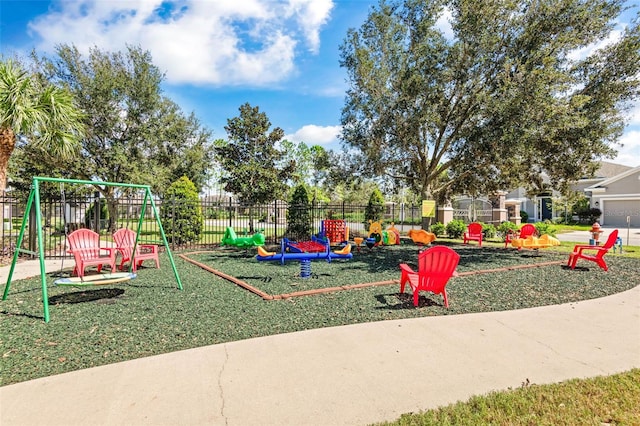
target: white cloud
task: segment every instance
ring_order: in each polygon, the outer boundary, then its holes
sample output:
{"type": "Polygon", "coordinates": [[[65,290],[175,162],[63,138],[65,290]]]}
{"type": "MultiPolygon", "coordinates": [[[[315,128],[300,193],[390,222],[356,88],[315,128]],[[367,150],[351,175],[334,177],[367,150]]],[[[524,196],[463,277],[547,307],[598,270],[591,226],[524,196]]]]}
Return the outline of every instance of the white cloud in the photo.
{"type": "Polygon", "coordinates": [[[627,112],[628,123],[631,127],[632,126],[640,125],[640,99],[638,102],[637,100],[631,110],[627,112]]]}
{"type": "Polygon", "coordinates": [[[283,138],[295,142],[304,142],[308,145],[327,145],[338,141],[338,138],[341,132],[341,126],[321,126],[310,124],[312,125],[306,125],[297,130],[295,133],[287,135],[283,138]]]}
{"type": "Polygon", "coordinates": [[[319,30],[328,21],[330,13],[333,7],[333,0],[289,0],[291,13],[296,16],[301,28],[302,28],[308,43],[310,51],[317,53],[320,45],[319,30]]]}
{"type": "Polygon", "coordinates": [[[640,129],[627,130],[620,140],[623,146],[618,149],[618,155],[614,161],[616,163],[633,167],[640,166],[640,129]]]}
{"type": "Polygon", "coordinates": [[[436,26],[444,35],[446,39],[452,40],[454,37],[453,29],[451,24],[453,17],[451,10],[448,8],[444,8],[443,12],[440,16],[436,22],[436,26]]]}
{"type": "Polygon", "coordinates": [[[622,31],[618,30],[614,30],[609,34],[607,38],[598,41],[582,48],[571,51],[567,56],[571,60],[578,61],[586,58],[590,56],[597,51],[604,48],[617,42],[621,39],[622,35],[622,31]]]}
{"type": "Polygon", "coordinates": [[[169,1],[153,0],[106,1],[100,0],[61,0],[55,9],[31,22],[30,31],[38,35],[42,40],[37,47],[38,51],[52,52],[57,44],[73,44],[85,54],[93,45],[108,51],[122,51],[126,45],[138,45],[151,52],[155,64],[165,72],[169,83],[264,85],[286,79],[294,70],[298,45],[306,45],[311,52],[317,53],[320,43],[319,32],[329,19],[333,4],[332,0],[226,0],[204,1],[178,0],[169,1]]]}

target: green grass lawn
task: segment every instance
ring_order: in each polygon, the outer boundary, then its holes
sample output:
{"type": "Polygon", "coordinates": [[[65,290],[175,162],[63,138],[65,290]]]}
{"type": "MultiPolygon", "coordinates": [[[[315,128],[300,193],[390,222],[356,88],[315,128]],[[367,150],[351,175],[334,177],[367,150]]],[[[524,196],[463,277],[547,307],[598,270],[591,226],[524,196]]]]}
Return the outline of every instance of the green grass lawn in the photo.
{"type": "Polygon", "coordinates": [[[491,425],[619,425],[640,425],[640,411],[637,406],[640,399],[640,369],[634,369],[628,372],[608,376],[580,380],[576,379],[557,384],[524,386],[515,390],[495,392],[482,396],[475,396],[465,402],[460,402],[426,412],[405,414],[395,422],[380,423],[380,425],[408,426],[419,425],[427,426],[460,425],[478,426],[491,425]]]}

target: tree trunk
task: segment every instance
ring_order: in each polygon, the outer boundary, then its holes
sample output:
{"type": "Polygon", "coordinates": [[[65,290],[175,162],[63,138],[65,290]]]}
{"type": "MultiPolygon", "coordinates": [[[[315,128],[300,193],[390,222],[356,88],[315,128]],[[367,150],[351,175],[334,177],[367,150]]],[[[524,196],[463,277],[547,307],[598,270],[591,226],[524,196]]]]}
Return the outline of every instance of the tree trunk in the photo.
{"type": "MultiPolygon", "coordinates": [[[[11,128],[4,127],[0,129],[0,197],[4,197],[7,184],[7,170],[10,157],[14,150],[16,141],[15,134],[11,128]]],[[[5,212],[3,206],[0,210],[0,226],[4,227],[5,212]]]]}
{"type": "Polygon", "coordinates": [[[0,194],[3,195],[7,184],[7,172],[9,160],[15,148],[16,140],[15,134],[11,128],[3,127],[5,128],[0,128],[0,194]]]}

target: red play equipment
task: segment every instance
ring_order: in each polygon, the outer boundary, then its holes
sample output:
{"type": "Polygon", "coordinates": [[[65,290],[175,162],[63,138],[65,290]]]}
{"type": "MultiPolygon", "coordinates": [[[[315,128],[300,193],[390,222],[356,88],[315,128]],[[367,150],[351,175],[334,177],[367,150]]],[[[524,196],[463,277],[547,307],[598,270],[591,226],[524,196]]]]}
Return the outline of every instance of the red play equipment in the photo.
{"type": "Polygon", "coordinates": [[[331,242],[335,244],[341,244],[346,243],[349,239],[349,229],[346,225],[346,222],[343,220],[323,220],[321,223],[321,235],[326,238],[331,242]]]}

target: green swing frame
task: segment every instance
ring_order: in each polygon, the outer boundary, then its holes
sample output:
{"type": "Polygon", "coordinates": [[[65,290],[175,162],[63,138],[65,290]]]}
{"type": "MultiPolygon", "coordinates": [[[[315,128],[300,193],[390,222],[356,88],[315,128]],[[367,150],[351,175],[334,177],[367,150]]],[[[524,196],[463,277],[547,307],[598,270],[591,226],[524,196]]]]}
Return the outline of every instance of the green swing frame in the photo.
{"type": "MultiPolygon", "coordinates": [[[[138,243],[147,204],[149,203],[153,211],[154,217],[158,226],[164,247],[168,256],[174,273],[178,290],[184,290],[181,281],[154,201],[151,195],[151,190],[149,185],[81,180],[45,177],[34,177],[33,180],[16,246],[4,291],[2,300],[6,300],[8,296],[11,282],[19,254],[24,253],[38,256],[39,260],[42,290],[44,321],[49,323],[50,319],[45,264],[43,229],[42,224],[42,214],[40,206],[40,182],[48,182],[87,185],[93,185],[121,187],[139,189],[145,192],[137,229],[133,252],[134,253],[138,243]],[[24,237],[25,230],[31,210],[35,203],[35,223],[37,231],[37,241],[38,251],[36,252],[20,248],[24,237]]],[[[132,258],[131,262],[136,261],[132,258]]]]}

